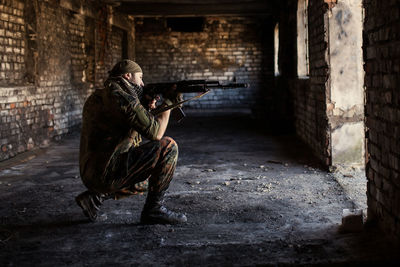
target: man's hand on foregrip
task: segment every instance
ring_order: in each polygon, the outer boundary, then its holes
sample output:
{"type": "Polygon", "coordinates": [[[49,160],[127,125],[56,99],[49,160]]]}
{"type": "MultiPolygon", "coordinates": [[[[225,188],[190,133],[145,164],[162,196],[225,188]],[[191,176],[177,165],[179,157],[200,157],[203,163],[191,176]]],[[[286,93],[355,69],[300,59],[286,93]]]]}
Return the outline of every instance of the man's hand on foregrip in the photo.
{"type": "Polygon", "coordinates": [[[182,106],[182,104],[192,100],[200,98],[210,92],[210,90],[207,91],[195,96],[188,99],[183,100],[174,104],[173,104],[171,100],[165,98],[163,104],[159,106],[154,110],[152,110],[152,114],[155,115],[159,114],[167,110],[174,109],[178,107],[182,106]]]}
{"type": "Polygon", "coordinates": [[[182,95],[182,94],[176,91],[177,86],[175,83],[171,88],[165,91],[162,95],[164,99],[168,99],[169,100],[174,104],[181,102],[183,100],[182,95]]]}

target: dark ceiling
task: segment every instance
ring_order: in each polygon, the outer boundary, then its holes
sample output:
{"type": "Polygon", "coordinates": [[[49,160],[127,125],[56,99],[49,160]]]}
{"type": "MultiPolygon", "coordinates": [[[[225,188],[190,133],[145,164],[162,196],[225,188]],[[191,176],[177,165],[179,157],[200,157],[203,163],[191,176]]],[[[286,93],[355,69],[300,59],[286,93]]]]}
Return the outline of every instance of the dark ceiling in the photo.
{"type": "Polygon", "coordinates": [[[103,0],[105,3],[114,5],[119,12],[125,13],[136,16],[149,17],[163,16],[167,17],[190,16],[218,16],[222,15],[227,16],[233,15],[234,16],[240,15],[247,16],[251,15],[270,16],[277,14],[279,2],[279,0],[196,0],[125,0],[103,0]]]}

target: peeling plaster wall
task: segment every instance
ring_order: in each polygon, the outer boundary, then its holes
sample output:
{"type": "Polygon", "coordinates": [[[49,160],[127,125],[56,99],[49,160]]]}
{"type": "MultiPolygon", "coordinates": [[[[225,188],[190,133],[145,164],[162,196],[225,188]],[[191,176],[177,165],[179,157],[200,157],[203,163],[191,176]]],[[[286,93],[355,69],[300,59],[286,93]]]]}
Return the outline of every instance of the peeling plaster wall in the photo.
{"type": "Polygon", "coordinates": [[[342,164],[346,166],[354,166],[354,163],[363,164],[363,158],[360,157],[364,155],[363,154],[365,145],[364,138],[364,122],[363,121],[356,123],[346,123],[342,124],[339,128],[332,131],[332,142],[333,146],[332,148],[333,166],[337,166],[337,164],[342,164]]]}
{"type": "Polygon", "coordinates": [[[0,160],[4,160],[14,156],[19,153],[41,146],[46,146],[51,139],[58,138],[79,126],[81,119],[81,111],[85,100],[95,86],[101,86],[111,66],[123,56],[123,36],[125,31],[130,39],[125,50],[129,51],[132,47],[132,37],[133,21],[119,14],[117,19],[113,20],[112,8],[96,4],[91,1],[59,0],[37,1],[0,0],[0,43],[4,44],[4,49],[0,48],[0,56],[3,62],[0,66],[0,100],[1,111],[0,116],[0,143],[1,149],[0,160]]]}
{"type": "Polygon", "coordinates": [[[359,166],[363,167],[365,161],[364,150],[364,129],[363,125],[364,117],[364,78],[362,46],[362,33],[363,21],[362,0],[339,0],[327,13],[328,17],[329,41],[330,93],[327,103],[327,109],[331,131],[332,161],[332,166],[337,167],[359,166]]]}
{"type": "MultiPolygon", "coordinates": [[[[362,15],[361,0],[346,0],[340,1],[318,0],[310,0],[308,9],[309,45],[309,64],[310,70],[309,77],[303,77],[303,71],[298,75],[293,75],[289,78],[291,91],[293,98],[293,104],[296,132],[299,137],[313,149],[315,154],[328,167],[335,167],[364,166],[365,159],[364,116],[364,102],[362,44],[362,15]]],[[[297,17],[296,8],[297,1],[289,2],[290,13],[285,15],[289,21],[297,17]]],[[[304,62],[297,62],[297,46],[292,48],[294,55],[292,61],[296,62],[295,67],[304,62]]],[[[289,27],[295,30],[295,24],[290,22],[289,27]]],[[[291,44],[283,44],[287,47],[291,44]]],[[[293,38],[298,36],[292,34],[293,38]]]]}

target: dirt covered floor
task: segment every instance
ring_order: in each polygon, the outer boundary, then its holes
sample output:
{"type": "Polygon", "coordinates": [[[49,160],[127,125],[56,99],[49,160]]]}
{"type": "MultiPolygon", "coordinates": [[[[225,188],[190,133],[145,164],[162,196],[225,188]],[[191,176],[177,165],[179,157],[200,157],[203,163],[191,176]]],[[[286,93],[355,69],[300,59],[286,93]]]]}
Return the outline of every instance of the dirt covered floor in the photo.
{"type": "Polygon", "coordinates": [[[21,164],[2,162],[3,169],[0,173],[0,266],[90,266],[125,265],[160,266],[164,265],[183,266],[199,265],[204,266],[303,265],[337,265],[399,263],[399,249],[372,227],[358,233],[338,233],[343,209],[366,209],[365,178],[362,172],[334,175],[320,169],[308,149],[292,136],[271,134],[254,128],[252,120],[244,115],[230,117],[186,118],[184,123],[171,125],[167,133],[179,143],[180,157],[175,177],[167,194],[166,204],[169,208],[186,213],[188,220],[187,224],[175,226],[161,225],[150,226],[137,224],[146,195],[139,195],[117,201],[109,200],[104,203],[99,222],[88,223],[73,198],[85,189],[79,178],[78,163],[79,133],[72,135],[21,164]]]}

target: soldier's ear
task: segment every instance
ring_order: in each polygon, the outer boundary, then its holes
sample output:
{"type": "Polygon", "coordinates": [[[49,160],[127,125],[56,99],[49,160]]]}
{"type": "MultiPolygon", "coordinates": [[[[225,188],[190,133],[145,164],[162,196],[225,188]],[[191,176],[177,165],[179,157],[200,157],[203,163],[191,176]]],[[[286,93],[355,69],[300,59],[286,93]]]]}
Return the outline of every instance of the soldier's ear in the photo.
{"type": "Polygon", "coordinates": [[[132,76],[132,74],[130,73],[126,73],[122,75],[122,77],[129,80],[132,76]]]}

